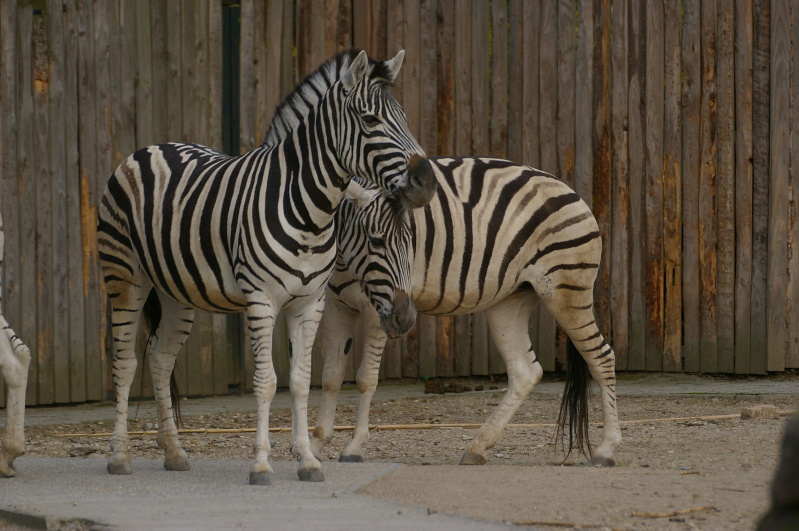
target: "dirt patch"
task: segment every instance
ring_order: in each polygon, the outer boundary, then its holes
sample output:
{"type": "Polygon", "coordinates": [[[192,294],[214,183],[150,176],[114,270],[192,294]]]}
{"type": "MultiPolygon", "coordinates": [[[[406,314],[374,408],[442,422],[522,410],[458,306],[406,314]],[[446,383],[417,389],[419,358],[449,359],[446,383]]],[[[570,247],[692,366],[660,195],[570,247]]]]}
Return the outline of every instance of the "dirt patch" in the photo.
{"type": "MultiPolygon", "coordinates": [[[[622,397],[619,404],[621,420],[651,419],[647,423],[622,425],[623,443],[617,454],[618,466],[613,469],[596,469],[584,466],[585,458],[574,454],[564,461],[563,449],[553,443],[553,427],[507,428],[490,454],[489,464],[484,467],[454,467],[476,429],[442,428],[419,430],[374,430],[364,448],[364,459],[374,462],[397,462],[409,465],[440,465],[403,468],[363,489],[368,494],[441,511],[494,520],[541,526],[545,523],[569,524],[611,529],[750,529],[768,506],[768,488],[776,463],[785,419],[750,419],[657,421],[664,418],[739,414],[742,408],[767,402],[787,411],[799,406],[799,394],[792,396],[768,397],[740,395],[736,396],[622,397]]],[[[481,423],[500,400],[503,389],[478,393],[435,395],[373,403],[371,419],[373,424],[481,423]]],[[[106,423],[30,427],[27,432],[29,456],[106,458],[109,437],[58,436],[69,433],[99,433],[111,431],[113,425],[106,423]]],[[[251,459],[254,433],[184,434],[180,438],[191,459],[251,459]]],[[[550,423],[555,421],[560,400],[554,395],[532,394],[512,421],[516,423],[550,423]]],[[[186,417],[183,428],[254,429],[255,412],[186,417]]],[[[163,458],[153,435],[132,436],[131,447],[134,458],[163,458]]],[[[274,460],[290,460],[290,433],[275,433],[274,460]]],[[[335,460],[350,436],[348,431],[339,431],[325,451],[326,457],[335,460]]],[[[339,407],[336,425],[353,425],[355,406],[339,407]]],[[[290,426],[289,410],[272,411],[271,426],[290,426]]],[[[130,430],[155,428],[155,419],[140,419],[130,422],[130,430]]],[[[601,437],[598,426],[590,431],[595,445],[601,437]]],[[[593,408],[592,419],[600,419],[598,402],[593,408]]],[[[312,426],[317,412],[312,407],[310,413],[312,426]]]]}

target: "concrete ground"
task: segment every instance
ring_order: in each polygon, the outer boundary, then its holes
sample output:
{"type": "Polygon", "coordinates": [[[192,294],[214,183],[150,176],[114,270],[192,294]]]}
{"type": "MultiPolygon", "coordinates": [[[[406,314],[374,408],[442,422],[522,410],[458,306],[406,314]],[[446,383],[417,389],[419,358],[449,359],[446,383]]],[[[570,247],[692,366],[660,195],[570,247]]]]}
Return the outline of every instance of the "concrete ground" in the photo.
{"type": "MultiPolygon", "coordinates": [[[[129,476],[108,476],[104,459],[21,458],[17,461],[18,478],[0,481],[0,518],[31,528],[50,529],[70,528],[81,523],[99,529],[260,529],[264,528],[316,530],[339,529],[357,530],[388,529],[476,530],[508,527],[501,523],[430,512],[422,505],[405,505],[358,494],[359,490],[387,474],[404,467],[398,464],[370,463],[358,465],[324,462],[325,483],[302,483],[296,479],[296,463],[274,462],[276,482],[268,487],[253,487],[246,484],[250,461],[194,460],[191,473],[164,472],[161,461],[135,460],[133,474],[129,476]]],[[[679,374],[629,374],[619,377],[618,395],[682,395],[747,394],[778,395],[799,394],[799,377],[732,379],[679,374]]],[[[77,406],[28,409],[26,416],[28,425],[49,425],[114,420],[114,404],[90,404],[77,406]]],[[[184,416],[223,412],[252,411],[256,402],[251,395],[186,400],[181,404],[184,416]]],[[[381,384],[374,401],[423,395],[423,384],[416,382],[402,385],[381,384]]],[[[536,388],[536,393],[559,394],[563,388],[562,382],[544,382],[536,388]]],[[[280,392],[273,403],[274,408],[289,408],[289,392],[280,392]]],[[[340,403],[356,403],[358,391],[350,389],[343,391],[340,403]]],[[[152,415],[155,405],[144,401],[139,415],[152,415]]],[[[313,390],[310,405],[318,405],[320,391],[313,390]]],[[[463,471],[478,474],[478,468],[469,467],[463,471]]]]}

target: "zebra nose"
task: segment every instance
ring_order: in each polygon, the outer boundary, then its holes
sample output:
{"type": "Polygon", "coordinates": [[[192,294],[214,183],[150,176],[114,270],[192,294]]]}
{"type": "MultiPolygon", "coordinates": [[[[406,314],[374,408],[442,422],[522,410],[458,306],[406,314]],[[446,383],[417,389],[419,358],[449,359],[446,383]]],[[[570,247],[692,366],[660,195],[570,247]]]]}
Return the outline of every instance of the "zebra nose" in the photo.
{"type": "Polygon", "coordinates": [[[437,183],[431,164],[427,158],[417,155],[412,155],[409,160],[408,165],[408,184],[402,191],[400,195],[403,204],[406,208],[411,209],[422,207],[428,204],[436,193],[437,183]]]}
{"type": "Polygon", "coordinates": [[[405,291],[399,290],[395,293],[394,304],[394,309],[392,319],[393,330],[398,336],[406,334],[412,328],[415,323],[417,313],[411,297],[405,291]]]}

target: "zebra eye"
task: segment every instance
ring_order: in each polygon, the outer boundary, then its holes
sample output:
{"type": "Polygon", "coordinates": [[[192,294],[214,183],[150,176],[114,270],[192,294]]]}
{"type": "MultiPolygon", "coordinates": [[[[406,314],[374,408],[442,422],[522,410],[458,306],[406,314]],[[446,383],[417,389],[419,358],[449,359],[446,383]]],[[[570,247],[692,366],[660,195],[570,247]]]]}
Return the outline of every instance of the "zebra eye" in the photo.
{"type": "Polygon", "coordinates": [[[364,114],[361,118],[364,123],[368,126],[373,127],[379,124],[380,122],[379,118],[377,116],[369,114],[364,114]]]}
{"type": "Polygon", "coordinates": [[[369,241],[372,246],[376,248],[385,248],[386,244],[384,238],[377,236],[369,236],[369,241]]]}

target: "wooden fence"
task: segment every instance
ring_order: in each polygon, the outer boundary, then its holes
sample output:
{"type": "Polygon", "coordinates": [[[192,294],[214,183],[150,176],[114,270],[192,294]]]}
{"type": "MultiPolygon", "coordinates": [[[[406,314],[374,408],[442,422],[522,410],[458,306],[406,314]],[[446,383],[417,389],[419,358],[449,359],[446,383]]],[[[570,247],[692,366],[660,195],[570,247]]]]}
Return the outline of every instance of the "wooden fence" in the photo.
{"type": "MultiPolygon", "coordinates": [[[[34,353],[28,404],[49,404],[105,399],[110,388],[107,308],[96,255],[96,205],[108,176],[128,153],[151,143],[173,140],[198,142],[220,150],[245,151],[260,144],[276,105],[294,84],[336,51],[355,46],[383,60],[405,48],[405,63],[394,92],[405,107],[411,129],[429,155],[480,154],[506,157],[558,174],[592,205],[606,245],[595,291],[599,325],[615,349],[618,369],[756,374],[799,367],[799,261],[792,252],[799,235],[795,209],[799,180],[799,4],[786,0],[564,0],[285,0],[226,2],[215,0],[3,0],[0,4],[0,203],[6,231],[2,311],[34,353]]],[[[421,317],[412,334],[389,345],[381,371],[383,378],[500,374],[505,370],[481,315],[453,318],[421,317]]],[[[249,387],[253,363],[236,318],[200,314],[179,363],[180,384],[187,394],[224,394],[230,385],[249,387]]],[[[547,371],[563,362],[564,336],[543,309],[530,321],[535,348],[547,371]]],[[[281,384],[286,382],[285,334],[279,334],[275,357],[281,384]]],[[[314,381],[319,383],[321,344],[315,350],[314,381]]]]}

